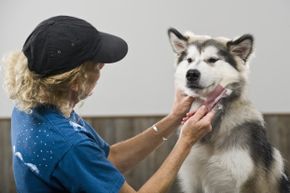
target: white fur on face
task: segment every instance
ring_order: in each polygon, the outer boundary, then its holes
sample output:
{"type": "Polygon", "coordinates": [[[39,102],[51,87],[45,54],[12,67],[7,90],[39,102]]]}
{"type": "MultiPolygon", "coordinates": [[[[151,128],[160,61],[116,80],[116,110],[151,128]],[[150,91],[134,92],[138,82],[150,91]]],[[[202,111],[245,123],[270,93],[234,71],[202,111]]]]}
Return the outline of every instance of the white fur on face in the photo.
{"type": "Polygon", "coordinates": [[[175,78],[176,83],[177,87],[183,90],[187,94],[191,96],[195,96],[200,95],[198,96],[205,97],[210,92],[219,84],[225,87],[230,84],[236,82],[240,82],[240,75],[238,71],[230,64],[225,61],[222,57],[218,55],[218,49],[213,46],[209,46],[200,51],[194,45],[190,45],[187,49],[187,55],[184,60],[179,63],[176,69],[175,78]],[[199,85],[204,89],[198,90],[193,90],[187,87],[186,72],[191,69],[197,69],[201,74],[199,85]],[[219,60],[214,63],[209,63],[206,61],[210,58],[218,58],[219,60]],[[193,59],[190,64],[187,60],[189,58],[193,59]]]}
{"type": "Polygon", "coordinates": [[[178,65],[176,69],[175,76],[175,83],[177,87],[184,91],[187,95],[192,96],[196,96],[197,94],[195,93],[190,89],[186,87],[186,74],[189,69],[191,69],[191,65],[188,63],[187,58],[191,58],[194,60],[199,57],[198,49],[194,46],[190,46],[188,49],[188,54],[185,59],[186,60],[181,61],[178,65]]]}

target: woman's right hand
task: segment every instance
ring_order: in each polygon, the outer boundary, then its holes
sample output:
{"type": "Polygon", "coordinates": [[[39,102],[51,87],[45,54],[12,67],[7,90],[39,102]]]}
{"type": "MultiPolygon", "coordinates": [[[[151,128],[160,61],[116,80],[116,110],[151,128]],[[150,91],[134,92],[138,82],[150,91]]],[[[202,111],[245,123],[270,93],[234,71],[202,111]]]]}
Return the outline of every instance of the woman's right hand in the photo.
{"type": "Polygon", "coordinates": [[[186,120],[183,126],[182,126],[178,141],[168,156],[165,160],[162,165],[154,174],[137,192],[126,182],[124,184],[121,189],[119,193],[133,193],[156,192],[163,193],[168,192],[170,186],[173,182],[183,162],[186,158],[190,152],[192,145],[201,138],[211,131],[211,122],[214,116],[214,112],[212,111],[208,113],[207,107],[201,107],[193,114],[192,112],[188,116],[188,120],[186,120]]]}
{"type": "Polygon", "coordinates": [[[181,128],[181,131],[179,136],[179,140],[181,140],[192,145],[198,141],[199,139],[203,137],[212,130],[212,128],[211,123],[215,113],[214,112],[213,110],[209,112],[205,106],[201,106],[192,116],[188,118],[181,128]]]}

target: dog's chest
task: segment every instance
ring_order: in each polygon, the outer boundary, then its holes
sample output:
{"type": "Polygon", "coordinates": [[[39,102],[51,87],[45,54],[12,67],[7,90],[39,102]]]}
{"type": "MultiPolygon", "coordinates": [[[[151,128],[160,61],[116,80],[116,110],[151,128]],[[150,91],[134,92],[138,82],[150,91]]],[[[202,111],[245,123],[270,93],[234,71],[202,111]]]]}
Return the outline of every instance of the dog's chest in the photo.
{"type": "Polygon", "coordinates": [[[201,144],[197,144],[192,147],[192,148],[190,153],[184,162],[179,172],[179,177],[181,181],[180,182],[185,193],[186,192],[192,192],[193,190],[197,193],[202,192],[202,185],[203,181],[201,180],[207,180],[202,177],[207,173],[207,169],[208,161],[212,155],[212,149],[210,146],[201,144]]]}
{"type": "Polygon", "coordinates": [[[212,149],[209,145],[205,145],[200,143],[193,146],[190,153],[185,162],[184,165],[195,167],[197,166],[199,168],[200,168],[199,166],[201,166],[207,163],[207,161],[212,155],[212,149]],[[196,156],[197,155],[199,156],[196,156]]]}

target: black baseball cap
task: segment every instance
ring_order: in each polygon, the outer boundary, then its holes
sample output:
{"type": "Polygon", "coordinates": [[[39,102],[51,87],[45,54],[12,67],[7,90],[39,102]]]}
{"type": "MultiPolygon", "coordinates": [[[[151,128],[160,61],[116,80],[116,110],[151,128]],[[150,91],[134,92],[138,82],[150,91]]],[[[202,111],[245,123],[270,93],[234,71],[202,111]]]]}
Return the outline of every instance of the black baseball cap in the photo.
{"type": "Polygon", "coordinates": [[[127,43],[121,38],[114,35],[98,31],[97,29],[85,20],[69,16],[55,16],[43,21],[34,29],[25,42],[22,50],[28,60],[28,66],[29,70],[37,74],[41,77],[47,77],[49,76],[63,73],[73,69],[79,66],[84,62],[89,61],[93,61],[97,63],[114,63],[124,58],[127,53],[128,49],[127,43]]]}

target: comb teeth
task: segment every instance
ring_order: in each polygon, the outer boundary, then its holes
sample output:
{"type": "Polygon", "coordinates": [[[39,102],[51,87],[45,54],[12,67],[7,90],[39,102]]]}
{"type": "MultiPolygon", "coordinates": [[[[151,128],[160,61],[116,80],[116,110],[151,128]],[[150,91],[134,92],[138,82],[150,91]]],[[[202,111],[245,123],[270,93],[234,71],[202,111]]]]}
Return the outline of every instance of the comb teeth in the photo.
{"type": "Polygon", "coordinates": [[[226,90],[225,95],[225,97],[231,95],[232,91],[233,90],[226,88],[228,89],[224,89],[226,90]]]}
{"type": "Polygon", "coordinates": [[[226,97],[229,96],[232,92],[232,90],[231,89],[227,89],[225,88],[220,85],[219,84],[216,88],[210,95],[203,103],[203,105],[205,105],[207,107],[208,111],[211,111],[218,103],[221,99],[226,97]]]}

